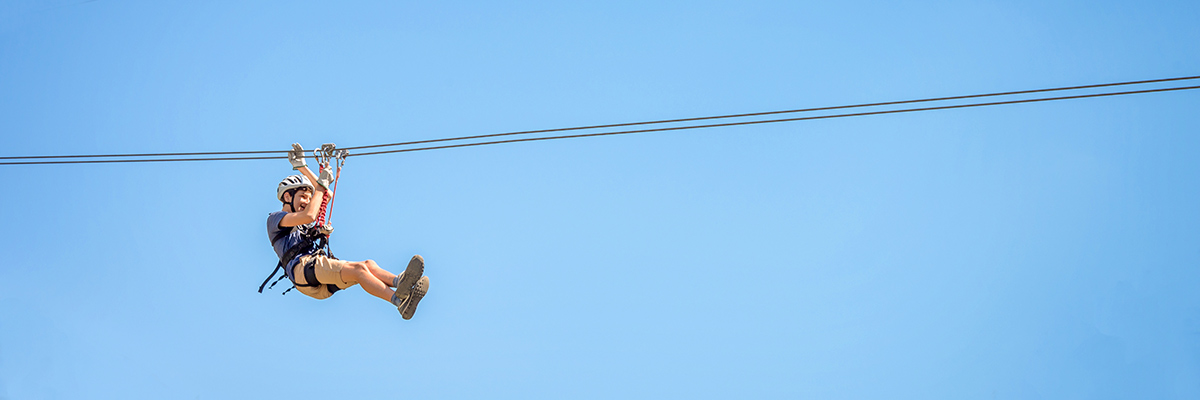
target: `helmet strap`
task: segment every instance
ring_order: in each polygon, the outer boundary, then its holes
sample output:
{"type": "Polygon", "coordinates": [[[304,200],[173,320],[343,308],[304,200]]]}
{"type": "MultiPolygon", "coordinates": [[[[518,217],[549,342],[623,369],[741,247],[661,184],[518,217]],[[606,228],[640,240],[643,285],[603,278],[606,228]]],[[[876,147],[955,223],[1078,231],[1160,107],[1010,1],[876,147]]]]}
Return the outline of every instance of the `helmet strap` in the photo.
{"type": "Polygon", "coordinates": [[[297,189],[291,189],[284,191],[285,195],[289,194],[293,197],[290,202],[285,202],[283,203],[288,206],[291,210],[288,212],[296,213],[296,208],[295,204],[297,189]]]}

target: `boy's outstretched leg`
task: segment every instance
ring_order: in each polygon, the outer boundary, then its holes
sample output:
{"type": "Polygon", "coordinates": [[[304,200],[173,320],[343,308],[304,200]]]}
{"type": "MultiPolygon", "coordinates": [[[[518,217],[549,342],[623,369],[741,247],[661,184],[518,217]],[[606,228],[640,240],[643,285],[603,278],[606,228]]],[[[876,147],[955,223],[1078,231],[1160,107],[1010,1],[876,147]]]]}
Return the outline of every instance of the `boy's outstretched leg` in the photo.
{"type": "Polygon", "coordinates": [[[404,288],[396,291],[400,297],[405,297],[419,278],[423,275],[424,261],[420,255],[415,255],[410,261],[405,271],[403,271],[398,275],[392,273],[382,268],[372,260],[363,261],[374,276],[390,287],[395,288],[404,288]]]}
{"type": "Polygon", "coordinates": [[[344,282],[356,282],[363,287],[363,289],[373,296],[389,301],[394,297],[395,293],[393,290],[389,289],[387,285],[372,273],[369,264],[374,264],[374,261],[368,262],[347,262],[340,272],[341,278],[344,282]]]}
{"type": "Polygon", "coordinates": [[[410,261],[405,271],[398,275],[394,275],[378,266],[372,259],[360,262],[347,262],[341,270],[341,277],[344,282],[356,282],[361,285],[365,291],[372,295],[388,301],[396,306],[404,319],[411,319],[418,304],[428,291],[429,283],[428,277],[423,277],[424,261],[420,255],[416,255],[410,261]],[[395,287],[394,291],[388,286],[395,287]]]}
{"type": "Polygon", "coordinates": [[[394,287],[394,282],[396,275],[382,268],[374,261],[369,259],[364,261],[370,273],[390,287],[394,287]]]}

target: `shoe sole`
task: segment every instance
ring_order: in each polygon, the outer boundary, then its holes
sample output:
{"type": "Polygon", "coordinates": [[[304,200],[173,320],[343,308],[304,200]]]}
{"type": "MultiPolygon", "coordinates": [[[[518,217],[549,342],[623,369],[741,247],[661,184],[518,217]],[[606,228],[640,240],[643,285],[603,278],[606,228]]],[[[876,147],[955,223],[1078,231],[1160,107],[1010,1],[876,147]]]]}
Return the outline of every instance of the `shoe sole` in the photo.
{"type": "Polygon", "coordinates": [[[412,318],[421,299],[427,294],[429,286],[429,277],[421,277],[414,286],[409,295],[398,308],[403,319],[408,320],[412,318]]]}
{"type": "Polygon", "coordinates": [[[407,292],[411,291],[416,283],[423,274],[424,266],[424,261],[422,256],[418,255],[414,255],[410,261],[405,271],[402,273],[403,277],[399,284],[395,289],[398,292],[407,292]]]}

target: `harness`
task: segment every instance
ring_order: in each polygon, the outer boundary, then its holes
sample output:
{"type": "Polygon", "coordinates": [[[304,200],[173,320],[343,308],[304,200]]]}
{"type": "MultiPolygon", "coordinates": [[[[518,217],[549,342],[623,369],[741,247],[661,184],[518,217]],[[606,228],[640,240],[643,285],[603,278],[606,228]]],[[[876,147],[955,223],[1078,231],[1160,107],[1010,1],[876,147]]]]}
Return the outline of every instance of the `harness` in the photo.
{"type": "MultiPolygon", "coordinates": [[[[340,171],[344,164],[344,159],[349,153],[345,150],[337,150],[333,144],[325,144],[319,149],[315,149],[314,153],[321,169],[331,166],[336,166],[336,174],[330,196],[323,198],[317,218],[312,228],[295,227],[291,229],[303,229],[301,237],[303,241],[286,250],[276,267],[260,286],[257,292],[261,293],[268,283],[279,271],[284,269],[293,259],[306,255],[323,256],[336,260],[330,248],[328,235],[319,232],[316,228],[326,225],[327,215],[331,215],[333,200],[336,195],[337,183],[340,178],[340,171]]],[[[306,284],[300,284],[290,278],[292,286],[281,294],[286,294],[296,287],[319,287],[324,285],[331,294],[341,289],[333,284],[322,284],[316,279],[315,268],[316,258],[312,257],[301,268],[306,284]]],[[[291,230],[281,230],[271,238],[272,245],[278,241],[291,234],[291,230]]],[[[279,281],[290,276],[284,270],[284,274],[274,281],[267,289],[273,288],[279,281]]]]}
{"type": "MultiPolygon", "coordinates": [[[[284,269],[293,259],[306,255],[324,256],[335,259],[329,247],[329,240],[328,236],[318,233],[313,228],[301,236],[306,240],[288,249],[284,254],[273,271],[259,287],[260,294],[265,286],[279,271],[284,269]]],[[[325,285],[331,294],[341,289],[335,285],[318,283],[315,273],[315,256],[303,265],[302,270],[306,283],[301,284],[290,278],[293,287],[282,292],[285,294],[295,287],[317,287],[325,285]]],[[[272,240],[272,244],[288,235],[289,231],[281,230],[272,240]]],[[[279,281],[289,277],[285,270],[283,275],[276,279],[267,289],[273,288],[279,281]]]]}

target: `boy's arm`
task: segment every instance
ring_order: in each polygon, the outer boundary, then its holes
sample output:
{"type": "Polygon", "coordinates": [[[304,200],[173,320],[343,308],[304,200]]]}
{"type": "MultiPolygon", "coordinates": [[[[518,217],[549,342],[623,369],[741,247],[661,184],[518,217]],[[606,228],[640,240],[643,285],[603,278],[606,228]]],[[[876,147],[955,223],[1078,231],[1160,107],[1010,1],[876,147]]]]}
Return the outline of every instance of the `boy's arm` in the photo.
{"type": "Polygon", "coordinates": [[[309,168],[307,167],[302,148],[299,143],[293,143],[293,149],[289,154],[289,162],[293,165],[293,169],[298,170],[316,187],[316,191],[321,192],[326,191],[331,183],[332,177],[329,170],[323,169],[320,177],[315,176],[309,168]]]}
{"type": "Polygon", "coordinates": [[[307,224],[315,221],[319,213],[320,205],[323,201],[326,191],[324,183],[319,180],[307,166],[303,157],[303,151],[299,144],[293,144],[293,153],[289,155],[289,160],[295,169],[301,172],[310,182],[314,184],[314,190],[313,197],[305,209],[289,213],[282,218],[280,226],[295,226],[307,224]]]}
{"type": "MultiPolygon", "coordinates": [[[[303,225],[316,221],[325,191],[319,186],[315,186],[315,190],[311,199],[304,209],[290,212],[283,216],[280,222],[281,226],[287,227],[303,225]]],[[[312,174],[306,167],[300,170],[307,175],[312,174]]]]}
{"type": "Polygon", "coordinates": [[[307,166],[303,166],[303,167],[296,168],[307,178],[309,182],[314,184],[315,190],[317,192],[322,193],[326,191],[326,189],[323,185],[313,173],[307,166]]]}
{"type": "Polygon", "coordinates": [[[305,209],[297,212],[290,212],[285,214],[280,221],[279,225],[282,227],[290,227],[308,224],[316,220],[320,205],[320,201],[314,199],[305,209]]]}

